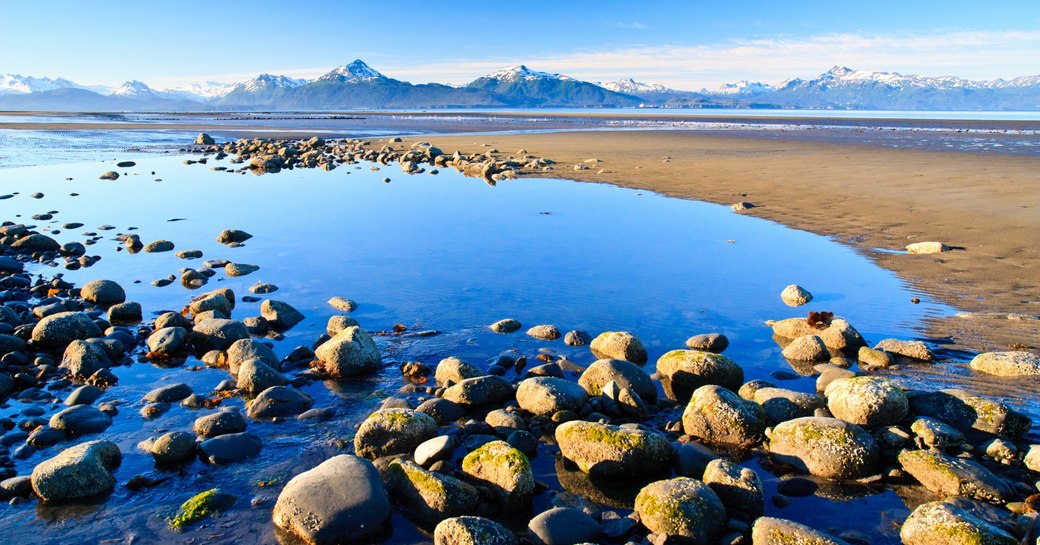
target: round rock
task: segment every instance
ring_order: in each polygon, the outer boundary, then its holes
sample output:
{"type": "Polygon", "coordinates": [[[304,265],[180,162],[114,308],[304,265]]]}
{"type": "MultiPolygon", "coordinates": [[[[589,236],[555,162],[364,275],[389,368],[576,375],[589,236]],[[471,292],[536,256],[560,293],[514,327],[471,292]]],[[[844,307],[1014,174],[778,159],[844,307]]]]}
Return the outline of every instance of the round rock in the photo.
{"type": "Polygon", "coordinates": [[[625,360],[640,365],[644,365],[648,359],[647,351],[641,341],[629,332],[608,331],[600,334],[590,342],[590,349],[597,358],[604,359],[616,359],[625,360]]]}
{"type": "Polygon", "coordinates": [[[710,487],[698,480],[682,477],[659,481],[646,485],[637,495],[635,501],[635,511],[639,514],[641,522],[653,533],[687,538],[697,545],[708,545],[719,533],[726,521],[726,510],[721,500],[710,487]]]}

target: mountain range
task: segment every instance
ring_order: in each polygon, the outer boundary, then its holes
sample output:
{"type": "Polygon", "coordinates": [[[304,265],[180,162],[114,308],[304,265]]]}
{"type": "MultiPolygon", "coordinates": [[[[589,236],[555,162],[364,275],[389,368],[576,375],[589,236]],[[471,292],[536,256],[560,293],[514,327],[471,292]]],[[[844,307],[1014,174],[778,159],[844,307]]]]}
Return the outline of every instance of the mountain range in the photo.
{"type": "Polygon", "coordinates": [[[17,75],[0,75],[0,110],[115,111],[300,110],[503,107],[514,108],[568,107],[756,108],[898,110],[1040,110],[1040,76],[983,81],[858,70],[837,66],[812,79],[789,79],[776,84],[742,81],[697,91],[671,89],[661,85],[626,79],[595,84],[564,75],[537,71],[519,64],[493,72],[460,87],[441,84],[413,84],[385,76],[358,59],[310,80],[267,74],[240,83],[204,82],[160,91],[134,79],[114,88],[81,85],[63,78],[40,78],[17,75]]]}

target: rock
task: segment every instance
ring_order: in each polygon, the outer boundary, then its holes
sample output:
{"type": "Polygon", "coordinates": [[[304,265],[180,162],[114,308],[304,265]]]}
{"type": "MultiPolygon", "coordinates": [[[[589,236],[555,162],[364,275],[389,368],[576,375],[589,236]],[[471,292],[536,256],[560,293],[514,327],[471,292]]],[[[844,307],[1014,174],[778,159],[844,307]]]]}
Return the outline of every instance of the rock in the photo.
{"type": "Polygon", "coordinates": [[[845,541],[834,537],[805,525],[788,520],[770,517],[760,517],[755,522],[752,528],[752,545],[804,544],[809,545],[850,545],[845,541]]]}
{"type": "Polygon", "coordinates": [[[466,479],[477,485],[489,488],[495,496],[500,507],[510,510],[523,508],[529,505],[533,495],[535,483],[530,463],[525,455],[504,441],[493,441],[483,445],[466,455],[462,463],[462,470],[466,479]]]}
{"type": "Polygon", "coordinates": [[[514,391],[509,382],[498,376],[482,376],[463,380],[445,390],[443,398],[464,406],[471,407],[489,405],[499,405],[514,398],[514,391]]]}
{"type": "Polygon", "coordinates": [[[744,380],[744,373],[740,366],[725,356],[708,352],[693,350],[673,350],[662,355],[657,362],[657,370],[669,398],[682,402],[687,401],[694,390],[705,385],[714,384],[722,386],[732,391],[738,391],[744,380]]]}
{"type": "Polygon", "coordinates": [[[538,416],[550,416],[557,412],[567,410],[575,411],[583,405],[588,397],[586,391],[576,383],[563,379],[551,377],[538,377],[526,379],[519,384],[516,393],[516,400],[522,409],[538,416]]]}
{"type": "Polygon", "coordinates": [[[987,433],[1014,439],[1022,437],[1032,426],[1032,420],[1024,414],[1014,410],[1003,404],[962,390],[949,389],[935,392],[921,392],[908,397],[911,414],[935,418],[952,426],[963,432],[973,429],[987,433]]]}
{"type": "Polygon", "coordinates": [[[574,420],[556,427],[555,438],[563,456],[577,465],[582,471],[596,476],[630,478],[658,474],[667,469],[673,454],[673,447],[664,435],[636,428],[623,428],[611,425],[574,420]]]}
{"type": "Polygon", "coordinates": [[[815,417],[805,417],[783,422],[774,427],[769,438],[768,449],[772,456],[805,472],[819,477],[842,480],[859,478],[870,474],[875,470],[878,459],[878,448],[872,436],[860,427],[835,418],[815,417]]]}
{"type": "Polygon", "coordinates": [[[910,244],[905,247],[908,254],[935,254],[945,252],[950,250],[950,248],[941,242],[933,241],[927,241],[925,242],[919,242],[910,244]]]}
{"type": "Polygon", "coordinates": [[[224,266],[225,274],[230,277],[241,277],[252,273],[260,269],[260,267],[256,265],[241,263],[228,263],[224,266]]]}
{"type": "Polygon", "coordinates": [[[120,176],[118,172],[112,171],[107,171],[99,176],[99,179],[106,180],[117,180],[120,176]]]}
{"type": "Polygon", "coordinates": [[[357,303],[352,300],[338,296],[334,296],[327,301],[327,304],[336,309],[345,312],[353,312],[357,307],[357,303]]]}
{"type": "Polygon", "coordinates": [[[274,386],[264,390],[255,398],[247,404],[247,413],[249,417],[256,419],[264,419],[296,415],[304,412],[313,406],[313,398],[291,386],[274,386]]]}
{"type": "Polygon", "coordinates": [[[625,360],[640,365],[646,364],[648,357],[647,352],[641,341],[629,332],[621,332],[610,331],[599,334],[590,344],[590,349],[598,359],[616,359],[625,360]]]}
{"type": "Polygon", "coordinates": [[[564,343],[568,346],[583,346],[589,344],[592,339],[591,335],[587,332],[582,330],[573,330],[564,335],[564,343]]]}
{"type": "Polygon", "coordinates": [[[476,506],[479,495],[474,487],[453,477],[429,471],[410,461],[396,460],[390,464],[386,472],[387,487],[397,502],[422,521],[434,522],[472,512],[476,506]]]}
{"type": "Polygon", "coordinates": [[[965,440],[964,434],[952,427],[938,420],[927,417],[921,417],[914,420],[910,428],[913,433],[919,438],[925,446],[942,450],[958,447],[964,444],[965,440]]]}
{"type": "Polygon", "coordinates": [[[790,284],[781,293],[780,297],[785,304],[792,307],[796,307],[804,305],[812,301],[813,297],[811,293],[800,286],[796,284],[790,284]]]}
{"type": "Polygon", "coordinates": [[[767,322],[772,328],[775,335],[784,339],[794,339],[807,335],[815,335],[819,336],[827,348],[833,352],[845,352],[858,350],[859,346],[866,346],[865,342],[861,335],[844,319],[837,317],[831,319],[830,324],[822,329],[809,325],[805,318],[793,318],[772,322],[767,322]]]}
{"type": "Polygon", "coordinates": [[[77,388],[65,399],[66,406],[86,405],[90,405],[102,395],[103,391],[95,386],[91,385],[84,385],[77,388]]]}
{"type": "Polygon", "coordinates": [[[904,522],[900,531],[900,537],[903,545],[1018,545],[1020,541],[980,516],[947,502],[937,501],[919,505],[904,522]]]}
{"type": "Polygon", "coordinates": [[[832,415],[847,422],[861,426],[872,427],[897,423],[905,417],[909,409],[908,399],[902,389],[889,379],[875,376],[857,376],[833,381],[827,387],[828,408],[832,415]]]}
{"type": "Polygon", "coordinates": [[[97,344],[86,342],[82,340],[73,340],[65,349],[61,362],[60,367],[67,370],[71,375],[81,378],[89,377],[99,370],[110,367],[112,363],[103,348],[97,344]]]}
{"type": "Polygon", "coordinates": [[[221,465],[240,462],[259,453],[262,447],[262,441],[260,437],[248,432],[242,432],[222,435],[205,440],[198,444],[198,448],[201,453],[202,458],[212,464],[221,465]]]}
{"type": "Polygon", "coordinates": [[[703,439],[709,443],[733,445],[749,445],[758,441],[766,426],[766,416],[763,408],[753,401],[743,399],[731,391],[716,385],[705,385],[694,391],[689,402],[682,415],[683,430],[689,435],[703,439]]]}
{"type": "Polygon", "coordinates": [[[523,419],[517,412],[508,411],[503,409],[497,409],[487,413],[485,419],[485,423],[492,427],[498,435],[505,437],[514,431],[527,429],[523,419]]]}
{"type": "Polygon", "coordinates": [[[450,384],[454,384],[466,379],[481,376],[485,374],[477,367],[456,357],[449,357],[441,360],[438,364],[435,371],[435,379],[438,386],[446,387],[450,384]]]}
{"type": "Polygon", "coordinates": [[[188,305],[188,309],[191,314],[196,316],[204,313],[208,311],[217,311],[226,316],[230,316],[234,307],[234,295],[228,290],[216,290],[201,295],[193,299],[188,305]]]}
{"type": "Polygon", "coordinates": [[[657,399],[657,388],[647,373],[640,367],[628,361],[613,359],[601,359],[596,361],[587,368],[578,379],[578,384],[591,396],[600,395],[604,386],[611,381],[615,382],[620,388],[632,388],[646,403],[655,403],[657,399]]]}
{"type": "Polygon", "coordinates": [[[258,359],[273,368],[279,366],[279,359],[271,347],[255,339],[240,339],[231,344],[227,350],[227,364],[229,371],[233,374],[238,374],[241,364],[246,361],[252,359],[258,359]]]}
{"type": "Polygon", "coordinates": [[[434,529],[434,545],[516,545],[517,541],[513,533],[498,523],[486,518],[471,516],[465,516],[443,520],[434,529]]]}
{"type": "Polygon", "coordinates": [[[200,133],[197,137],[194,142],[195,145],[214,145],[215,143],[214,139],[209,135],[205,133],[200,133]]]}
{"type": "Polygon", "coordinates": [[[228,229],[223,231],[218,235],[217,240],[218,243],[229,245],[230,244],[239,244],[253,237],[252,235],[244,231],[235,229],[228,229]]]}
{"type": "Polygon", "coordinates": [[[498,321],[490,325],[489,329],[494,332],[503,334],[512,333],[518,331],[522,326],[521,322],[514,319],[507,318],[498,321]]]}
{"type": "Polygon", "coordinates": [[[635,510],[643,524],[653,533],[687,538],[697,545],[709,545],[721,531],[726,521],[726,511],[720,498],[704,482],[684,477],[678,477],[673,479],[658,481],[645,486],[637,495],[635,501],[635,510]]]}
{"type": "Polygon", "coordinates": [[[190,433],[178,431],[173,431],[165,434],[159,437],[152,443],[150,451],[155,459],[157,463],[164,464],[177,463],[194,457],[196,452],[195,437],[190,433]]]}
{"type": "Polygon", "coordinates": [[[934,361],[934,355],[922,341],[908,341],[888,338],[878,342],[874,349],[888,353],[920,361],[934,361]]]}
{"type": "Polygon", "coordinates": [[[249,333],[244,324],[235,320],[216,318],[207,318],[195,324],[191,333],[191,339],[195,349],[200,351],[217,350],[226,350],[236,341],[249,338],[249,333]]]}
{"type": "Polygon", "coordinates": [[[381,368],[382,364],[379,350],[372,338],[361,327],[354,326],[346,328],[318,347],[315,352],[323,371],[333,377],[348,377],[357,376],[373,372],[381,368]]]}
{"type": "Polygon", "coordinates": [[[193,391],[191,387],[184,383],[176,383],[178,384],[169,385],[154,389],[144,396],[143,401],[150,403],[172,403],[177,402],[191,395],[193,391]]]}
{"type": "Polygon", "coordinates": [[[782,351],[784,358],[790,361],[803,362],[824,362],[830,360],[831,356],[826,346],[821,338],[815,335],[805,335],[795,339],[785,347],[782,351]]]}
{"type": "Polygon", "coordinates": [[[31,482],[34,492],[45,502],[58,503],[93,496],[108,492],[114,488],[115,480],[111,472],[121,463],[121,454],[119,449],[114,443],[107,441],[93,441],[74,446],[66,449],[56,456],[37,465],[32,472],[31,482]]]}
{"type": "Polygon", "coordinates": [[[193,496],[182,504],[176,516],[168,521],[171,529],[178,530],[200,521],[209,516],[224,510],[233,505],[237,498],[230,494],[225,493],[216,487],[193,496]]]}
{"type": "Polygon", "coordinates": [[[556,340],[561,338],[562,334],[556,326],[543,324],[534,326],[528,329],[526,333],[530,336],[542,340],[556,340]]]}
{"type": "Polygon", "coordinates": [[[90,405],[77,405],[65,409],[55,414],[50,418],[49,426],[54,429],[60,430],[70,435],[81,435],[102,432],[112,424],[112,419],[109,415],[90,405]]]}
{"type": "Polygon", "coordinates": [[[261,360],[254,358],[245,361],[239,366],[237,377],[237,388],[247,391],[251,395],[256,395],[271,387],[289,384],[290,381],[283,375],[269,366],[261,360]]]}
{"type": "Polygon", "coordinates": [[[27,497],[32,491],[31,480],[30,476],[21,475],[4,479],[0,483],[0,497],[27,497]]]}
{"type": "Polygon", "coordinates": [[[279,331],[284,331],[293,327],[304,319],[304,315],[287,303],[274,300],[264,300],[261,304],[261,314],[271,325],[275,329],[279,331]]]}
{"type": "Polygon", "coordinates": [[[715,353],[722,353],[729,345],[728,338],[724,335],[718,333],[697,334],[687,339],[685,344],[689,349],[715,353]]]}
{"type": "Polygon", "coordinates": [[[862,364],[878,367],[890,367],[893,363],[892,357],[888,353],[879,350],[875,350],[865,346],[859,348],[857,355],[857,360],[862,364]]]}
{"type": "Polygon", "coordinates": [[[904,450],[898,458],[902,468],[928,489],[941,497],[966,496],[989,502],[1004,503],[1012,497],[1013,491],[1008,483],[978,463],[964,458],[953,458],[937,452],[918,450],[914,451],[904,450]]]}
{"type": "Polygon", "coordinates": [[[193,430],[195,434],[204,439],[232,433],[237,433],[245,431],[248,423],[238,410],[223,410],[218,412],[200,417],[196,419],[193,425],[193,430]]]}
{"type": "Polygon", "coordinates": [[[1023,351],[1005,351],[1003,352],[990,352],[978,354],[969,362],[969,367],[976,371],[999,376],[1031,376],[1040,375],[1040,355],[1023,351]]]}
{"type": "Polygon", "coordinates": [[[166,240],[158,240],[149,243],[143,247],[144,252],[149,253],[159,253],[172,251],[175,247],[173,242],[166,240]]]}
{"type": "Polygon", "coordinates": [[[410,453],[425,441],[434,437],[437,432],[437,423],[430,415],[410,409],[390,408],[376,411],[363,421],[354,438],[355,452],[361,456],[372,459],[397,454],[410,453]]]}
{"type": "Polygon", "coordinates": [[[766,414],[767,420],[770,425],[775,425],[781,422],[807,416],[813,416],[816,410],[823,408],[825,404],[824,400],[818,396],[775,387],[758,388],[754,393],[753,400],[761,406],[766,414]]]}
{"type": "Polygon", "coordinates": [[[102,332],[98,327],[86,314],[79,312],[60,312],[46,317],[39,321],[32,330],[32,341],[41,347],[48,348],[60,348],[68,345],[75,340],[82,340],[101,336],[102,332]]]}
{"type": "Polygon", "coordinates": [[[424,467],[428,467],[439,461],[450,459],[456,446],[456,441],[454,436],[448,435],[442,435],[424,441],[415,448],[413,457],[416,463],[424,467]]]}
{"type": "Polygon", "coordinates": [[[90,303],[104,307],[124,302],[127,298],[124,289],[116,282],[109,280],[93,280],[83,285],[80,289],[80,295],[82,299],[90,303]]]}
{"type": "Polygon", "coordinates": [[[458,404],[448,400],[440,398],[434,398],[423,402],[415,409],[435,418],[440,425],[444,425],[457,420],[461,418],[465,412],[465,408],[458,404]]]}
{"type": "Polygon", "coordinates": [[[108,312],[108,320],[113,325],[135,325],[139,323],[143,320],[142,313],[142,309],[140,304],[135,302],[125,302],[110,306],[108,312]]]}
{"type": "Polygon", "coordinates": [[[673,464],[677,476],[691,477],[701,479],[707,466],[707,464],[718,457],[712,450],[698,442],[692,441],[687,443],[679,443],[674,445],[675,453],[673,464]]]}
{"type": "Polygon", "coordinates": [[[290,480],[279,495],[273,510],[273,521],[276,526],[310,544],[317,545],[333,545],[350,542],[364,542],[384,531],[392,511],[390,500],[383,487],[379,473],[370,462],[357,456],[340,455],[332,458],[290,480]]]}
{"type": "Polygon", "coordinates": [[[761,516],[764,511],[764,490],[760,479],[755,471],[749,468],[743,468],[731,462],[721,459],[715,459],[708,463],[702,479],[722,501],[729,515],[742,514],[745,520],[753,520],[761,516]]]}
{"type": "Polygon", "coordinates": [[[188,332],[185,328],[179,327],[165,327],[154,331],[147,339],[147,344],[150,356],[173,358],[182,357],[186,355],[189,347],[189,341],[190,337],[188,332]]]}
{"type": "Polygon", "coordinates": [[[528,525],[528,532],[533,542],[537,545],[572,545],[584,543],[599,543],[602,536],[602,529],[597,521],[580,509],[564,507],[555,507],[541,513],[532,518],[528,525]]]}
{"type": "Polygon", "coordinates": [[[9,246],[10,248],[23,253],[35,253],[58,252],[61,248],[60,244],[51,237],[37,233],[32,233],[19,239],[9,246]]]}

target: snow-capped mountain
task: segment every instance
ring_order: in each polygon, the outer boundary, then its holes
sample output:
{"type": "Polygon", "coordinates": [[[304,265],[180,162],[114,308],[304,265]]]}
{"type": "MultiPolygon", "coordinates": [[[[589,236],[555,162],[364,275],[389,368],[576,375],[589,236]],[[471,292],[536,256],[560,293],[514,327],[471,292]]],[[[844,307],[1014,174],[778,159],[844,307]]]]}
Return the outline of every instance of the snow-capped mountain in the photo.
{"type": "Polygon", "coordinates": [[[485,91],[520,106],[605,106],[609,107],[624,106],[637,106],[642,102],[636,97],[606,89],[596,84],[578,80],[568,76],[532,70],[524,65],[513,65],[481,77],[468,84],[465,88],[485,91]]]}
{"type": "Polygon", "coordinates": [[[308,80],[293,78],[281,75],[273,75],[264,73],[248,81],[232,85],[223,93],[217,96],[222,96],[227,94],[234,90],[242,90],[248,92],[253,92],[261,90],[276,88],[292,89],[308,83],[308,80]]]}
{"type": "Polygon", "coordinates": [[[132,80],[124,83],[120,86],[110,91],[107,95],[128,98],[154,98],[160,96],[160,92],[153,89],[143,82],[136,80],[132,80]]]}
{"type": "Polygon", "coordinates": [[[388,79],[384,75],[373,69],[359,59],[357,59],[346,65],[339,66],[317,79],[322,80],[330,80],[343,82],[352,81],[366,81],[380,79],[388,79]]]}
{"type": "Polygon", "coordinates": [[[633,79],[629,78],[616,81],[603,83],[597,83],[602,87],[611,91],[639,96],[644,94],[676,92],[675,90],[666,87],[660,84],[652,83],[637,82],[633,79]]]}
{"type": "Polygon", "coordinates": [[[756,82],[750,82],[746,80],[742,80],[735,83],[724,84],[720,86],[713,91],[703,90],[701,92],[706,94],[710,94],[734,96],[749,96],[772,92],[777,89],[772,85],[756,82]]]}
{"type": "Polygon", "coordinates": [[[570,77],[558,74],[536,71],[530,69],[524,65],[514,65],[488,74],[479,79],[486,79],[510,82],[524,80],[573,80],[570,77]]]}
{"type": "Polygon", "coordinates": [[[69,80],[58,78],[51,79],[46,77],[40,78],[15,74],[4,74],[0,76],[0,94],[24,94],[66,88],[72,88],[87,89],[87,88],[69,80]]]}
{"type": "Polygon", "coordinates": [[[207,81],[200,83],[195,83],[164,89],[163,93],[177,96],[183,99],[204,102],[214,98],[223,96],[230,92],[237,84],[222,83],[222,82],[207,81]]]}

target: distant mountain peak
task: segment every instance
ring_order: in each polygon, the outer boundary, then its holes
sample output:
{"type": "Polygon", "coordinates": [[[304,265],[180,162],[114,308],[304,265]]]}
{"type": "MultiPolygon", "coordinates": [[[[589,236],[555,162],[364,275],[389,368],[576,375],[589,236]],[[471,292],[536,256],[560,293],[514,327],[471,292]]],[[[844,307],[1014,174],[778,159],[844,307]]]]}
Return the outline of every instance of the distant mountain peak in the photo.
{"type": "Polygon", "coordinates": [[[30,76],[23,76],[19,74],[0,74],[0,95],[7,94],[24,94],[41,91],[45,91],[64,88],[76,88],[85,89],[85,87],[68,80],[61,78],[38,78],[30,76]]]}
{"type": "Polygon", "coordinates": [[[154,95],[157,93],[154,90],[146,84],[137,80],[131,80],[112,90],[109,94],[115,96],[121,96],[128,97],[154,95]]]}
{"type": "Polygon", "coordinates": [[[638,82],[631,78],[628,78],[611,82],[599,83],[600,87],[616,92],[627,94],[639,95],[641,93],[657,93],[676,92],[658,83],[652,83],[638,82]]]}
{"type": "Polygon", "coordinates": [[[297,79],[282,75],[275,75],[263,73],[250,80],[237,84],[232,88],[241,89],[248,91],[254,91],[267,88],[283,88],[290,89],[298,87],[307,83],[308,81],[304,79],[297,79]]]}
{"type": "Polygon", "coordinates": [[[361,81],[379,79],[386,79],[386,76],[373,69],[360,59],[356,59],[349,64],[338,66],[318,79],[333,79],[341,81],[361,81]]]}
{"type": "Polygon", "coordinates": [[[750,82],[746,80],[742,80],[735,83],[724,84],[713,91],[714,94],[727,95],[747,96],[770,92],[776,89],[773,85],[757,82],[750,82]]]}
{"type": "Polygon", "coordinates": [[[525,65],[522,64],[518,65],[513,65],[486,75],[484,78],[502,81],[513,81],[538,79],[561,80],[567,80],[572,78],[558,74],[554,74],[532,70],[525,65]]]}

